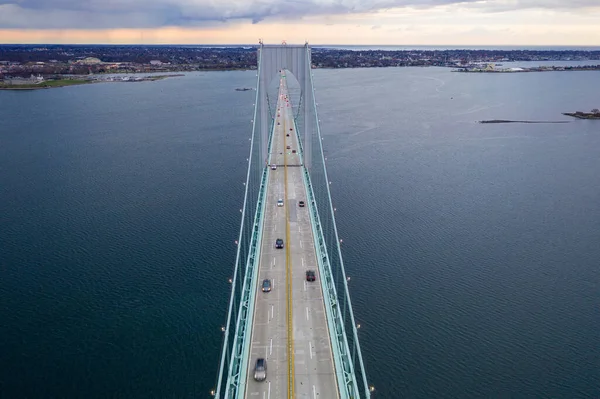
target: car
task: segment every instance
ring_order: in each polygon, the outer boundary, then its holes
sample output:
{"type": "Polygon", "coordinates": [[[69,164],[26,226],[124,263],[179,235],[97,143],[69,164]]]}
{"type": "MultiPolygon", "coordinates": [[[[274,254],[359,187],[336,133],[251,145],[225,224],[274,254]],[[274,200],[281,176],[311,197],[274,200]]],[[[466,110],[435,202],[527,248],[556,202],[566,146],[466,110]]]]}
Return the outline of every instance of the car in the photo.
{"type": "Polygon", "coordinates": [[[295,148],[293,151],[292,149],[292,153],[296,153],[296,152],[295,148]]]}
{"type": "Polygon", "coordinates": [[[257,381],[263,381],[266,379],[267,367],[266,360],[263,358],[258,358],[256,361],[254,375],[254,379],[257,381]]]}
{"type": "Polygon", "coordinates": [[[270,292],[271,290],[271,281],[268,279],[264,279],[262,285],[262,291],[265,292],[270,292]]]}
{"type": "Polygon", "coordinates": [[[286,148],[289,150],[290,148],[291,150],[291,146],[288,145],[286,148]]]}
{"type": "Polygon", "coordinates": [[[277,122],[277,125],[280,125],[280,122],[277,122]]]}
{"type": "Polygon", "coordinates": [[[288,129],[291,131],[293,131],[293,128],[288,129]]]}
{"type": "Polygon", "coordinates": [[[283,199],[278,199],[277,204],[278,207],[282,207],[284,206],[284,202],[283,199]]]}
{"type": "Polygon", "coordinates": [[[277,169],[277,165],[275,164],[271,164],[271,170],[276,170],[277,169]]]}
{"type": "Polygon", "coordinates": [[[316,280],[316,275],[314,270],[307,270],[306,273],[306,281],[313,282],[316,280]]]}
{"type": "Polygon", "coordinates": [[[285,135],[288,137],[290,137],[290,134],[288,133],[285,135]]]}
{"type": "Polygon", "coordinates": [[[283,248],[284,247],[284,243],[283,239],[279,238],[277,238],[275,243],[275,247],[279,249],[283,248]]]}
{"type": "Polygon", "coordinates": [[[298,207],[305,207],[305,202],[303,201],[299,201],[298,205],[300,206],[298,207]]]}

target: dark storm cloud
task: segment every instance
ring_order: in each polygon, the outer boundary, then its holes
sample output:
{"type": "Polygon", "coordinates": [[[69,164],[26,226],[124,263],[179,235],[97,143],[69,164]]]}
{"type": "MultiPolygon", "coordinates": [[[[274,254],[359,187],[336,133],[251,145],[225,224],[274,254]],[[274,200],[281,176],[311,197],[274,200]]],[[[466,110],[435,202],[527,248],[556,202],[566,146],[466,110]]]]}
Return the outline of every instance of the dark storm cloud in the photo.
{"type": "Polygon", "coordinates": [[[421,8],[429,8],[441,5],[461,4],[483,11],[507,11],[528,8],[544,8],[557,9],[596,6],[600,0],[430,0],[86,0],[0,0],[0,28],[136,28],[170,26],[200,26],[233,20],[248,20],[255,24],[267,19],[299,19],[305,16],[336,15],[371,12],[406,6],[421,8]]]}

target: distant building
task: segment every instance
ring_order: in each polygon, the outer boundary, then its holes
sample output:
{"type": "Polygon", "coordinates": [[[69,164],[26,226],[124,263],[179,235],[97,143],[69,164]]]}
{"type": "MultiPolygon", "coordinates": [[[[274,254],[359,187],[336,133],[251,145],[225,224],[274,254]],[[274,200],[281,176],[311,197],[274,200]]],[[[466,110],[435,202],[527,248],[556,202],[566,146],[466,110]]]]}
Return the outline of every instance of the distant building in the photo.
{"type": "Polygon", "coordinates": [[[163,64],[160,60],[152,60],[149,62],[151,65],[158,66],[159,66],[163,64]]]}
{"type": "Polygon", "coordinates": [[[102,62],[100,59],[93,57],[87,57],[83,59],[76,62],[77,64],[88,65],[95,65],[102,64],[102,62]]]}

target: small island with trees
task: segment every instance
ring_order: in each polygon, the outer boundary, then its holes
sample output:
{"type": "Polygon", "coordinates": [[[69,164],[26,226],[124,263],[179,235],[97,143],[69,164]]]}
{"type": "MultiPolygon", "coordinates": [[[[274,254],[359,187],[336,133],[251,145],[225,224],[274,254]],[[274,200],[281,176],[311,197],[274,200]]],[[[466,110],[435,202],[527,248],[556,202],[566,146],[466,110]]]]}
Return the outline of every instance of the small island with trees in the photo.
{"type": "Polygon", "coordinates": [[[563,115],[574,117],[580,119],[600,119],[600,110],[598,109],[594,109],[590,111],[592,112],[583,112],[579,111],[571,113],[563,113],[563,115]]]}

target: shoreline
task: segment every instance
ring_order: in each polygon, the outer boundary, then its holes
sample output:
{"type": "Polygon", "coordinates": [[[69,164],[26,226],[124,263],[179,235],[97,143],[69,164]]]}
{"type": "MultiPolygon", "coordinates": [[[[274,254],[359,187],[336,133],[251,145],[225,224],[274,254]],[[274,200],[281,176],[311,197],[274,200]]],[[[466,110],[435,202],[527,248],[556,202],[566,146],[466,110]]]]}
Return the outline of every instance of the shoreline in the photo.
{"type": "Polygon", "coordinates": [[[125,80],[105,79],[65,79],[49,80],[38,83],[12,85],[0,83],[0,90],[37,90],[52,89],[60,87],[75,86],[79,86],[98,83],[128,83],[149,82],[153,82],[173,77],[184,76],[183,74],[175,74],[171,75],[164,75],[146,76],[140,79],[131,80],[129,79],[125,80]]]}
{"type": "Polygon", "coordinates": [[[31,90],[40,90],[72,86],[78,86],[90,84],[105,83],[127,83],[150,82],[167,79],[167,78],[174,77],[185,76],[182,74],[172,74],[170,75],[163,75],[147,76],[143,78],[135,80],[93,79],[66,79],[50,80],[38,83],[15,85],[9,85],[0,83],[0,90],[30,91],[31,90]]]}

